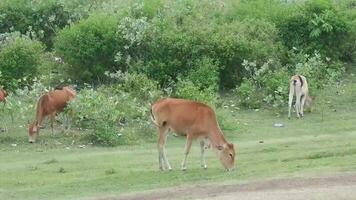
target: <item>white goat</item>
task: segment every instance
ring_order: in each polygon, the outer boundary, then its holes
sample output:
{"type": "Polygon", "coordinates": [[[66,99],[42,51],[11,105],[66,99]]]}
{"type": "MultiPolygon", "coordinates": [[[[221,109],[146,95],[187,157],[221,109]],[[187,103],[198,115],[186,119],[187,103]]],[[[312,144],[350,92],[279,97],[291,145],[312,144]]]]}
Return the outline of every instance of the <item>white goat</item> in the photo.
{"type": "Polygon", "coordinates": [[[290,119],[291,114],[292,104],[294,96],[296,96],[296,101],[295,106],[298,118],[303,117],[303,112],[305,103],[310,106],[311,101],[312,101],[308,94],[308,86],[307,81],[305,77],[301,75],[295,75],[291,77],[290,81],[289,100],[289,107],[288,118],[290,119]]]}

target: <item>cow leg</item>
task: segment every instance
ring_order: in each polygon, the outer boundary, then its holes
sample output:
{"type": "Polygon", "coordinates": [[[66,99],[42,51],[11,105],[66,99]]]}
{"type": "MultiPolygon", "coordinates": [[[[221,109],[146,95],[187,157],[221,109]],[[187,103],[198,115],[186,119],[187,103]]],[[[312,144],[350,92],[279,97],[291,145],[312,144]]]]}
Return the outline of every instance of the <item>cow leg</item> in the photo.
{"type": "Polygon", "coordinates": [[[293,98],[295,94],[295,87],[293,83],[291,81],[289,91],[289,95],[288,110],[288,119],[290,119],[291,115],[292,104],[293,102],[293,98]]]}
{"type": "Polygon", "coordinates": [[[297,117],[300,118],[300,114],[301,102],[300,103],[301,99],[301,95],[299,94],[297,94],[296,97],[296,107],[297,117]]]}
{"type": "Polygon", "coordinates": [[[55,118],[55,113],[52,113],[50,116],[50,120],[52,135],[54,133],[53,128],[53,126],[55,118]]]}
{"type": "Polygon", "coordinates": [[[293,99],[294,94],[289,94],[288,110],[288,118],[289,120],[291,116],[291,112],[293,99]]]}
{"type": "Polygon", "coordinates": [[[306,97],[304,94],[301,98],[301,101],[300,114],[302,118],[304,115],[304,107],[306,99],[306,97]]]}
{"type": "Polygon", "coordinates": [[[201,142],[200,140],[201,154],[201,167],[204,167],[202,168],[207,169],[207,165],[206,163],[204,154],[205,150],[205,143],[203,139],[201,142]]]}
{"type": "Polygon", "coordinates": [[[166,127],[160,127],[159,130],[158,148],[159,156],[159,166],[160,170],[165,170],[166,167],[169,171],[170,170],[172,169],[170,165],[166,156],[165,150],[165,146],[167,138],[167,134],[168,130],[166,127]]]}
{"type": "Polygon", "coordinates": [[[191,139],[190,134],[187,134],[187,137],[185,149],[185,153],[181,166],[181,168],[184,172],[186,169],[186,160],[191,148],[192,142],[192,137],[191,139]]]}

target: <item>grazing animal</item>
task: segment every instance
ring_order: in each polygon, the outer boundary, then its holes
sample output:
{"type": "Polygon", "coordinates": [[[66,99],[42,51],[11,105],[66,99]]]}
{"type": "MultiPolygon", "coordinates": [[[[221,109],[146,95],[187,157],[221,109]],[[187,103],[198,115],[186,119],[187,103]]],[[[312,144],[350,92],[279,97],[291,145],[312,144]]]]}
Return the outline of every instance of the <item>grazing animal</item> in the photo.
{"type": "Polygon", "coordinates": [[[46,116],[50,116],[52,132],[53,132],[53,125],[54,119],[56,114],[60,112],[65,108],[69,101],[76,97],[76,92],[71,88],[67,86],[60,89],[56,89],[45,94],[40,97],[37,104],[36,119],[34,122],[29,125],[29,131],[28,129],[29,138],[29,142],[31,143],[35,142],[39,132],[42,122],[46,116]]]}
{"type": "Polygon", "coordinates": [[[0,88],[0,102],[4,102],[4,106],[6,102],[6,97],[8,96],[7,92],[3,89],[0,88]]]}
{"type": "Polygon", "coordinates": [[[199,140],[201,149],[201,165],[205,170],[207,167],[204,155],[204,151],[207,146],[211,146],[217,150],[217,154],[220,161],[224,168],[229,171],[234,169],[235,152],[233,144],[227,142],[218,124],[214,110],[206,104],[188,100],[171,98],[163,98],[154,103],[151,108],[151,119],[158,129],[159,135],[158,141],[159,163],[159,167],[162,171],[166,169],[171,170],[171,167],[166,157],[165,146],[168,134],[171,131],[181,135],[186,135],[185,155],[181,165],[181,170],[186,170],[186,160],[191,148],[192,142],[194,140],[199,140]]]}
{"type": "Polygon", "coordinates": [[[296,97],[296,102],[295,106],[298,119],[299,118],[304,116],[304,105],[307,104],[309,105],[312,101],[311,97],[308,94],[308,85],[307,81],[305,77],[301,75],[295,75],[291,77],[290,82],[289,99],[289,103],[288,118],[290,119],[291,114],[292,104],[294,96],[296,97]]]}

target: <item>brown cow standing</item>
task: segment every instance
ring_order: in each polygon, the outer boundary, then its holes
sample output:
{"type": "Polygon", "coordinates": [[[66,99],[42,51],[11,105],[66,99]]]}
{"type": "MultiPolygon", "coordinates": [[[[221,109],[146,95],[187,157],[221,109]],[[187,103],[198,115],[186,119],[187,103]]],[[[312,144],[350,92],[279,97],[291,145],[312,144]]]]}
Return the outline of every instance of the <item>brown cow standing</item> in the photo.
{"type": "Polygon", "coordinates": [[[5,105],[6,102],[6,98],[8,94],[7,93],[5,90],[0,88],[0,102],[4,102],[5,105]]]}
{"type": "Polygon", "coordinates": [[[218,124],[214,110],[206,104],[188,100],[171,98],[165,98],[159,100],[152,105],[151,110],[151,116],[152,120],[157,127],[159,132],[158,146],[159,156],[159,168],[162,170],[166,169],[171,170],[171,167],[166,157],[165,146],[167,135],[170,130],[178,134],[187,136],[185,151],[185,156],[182,162],[181,170],[186,170],[186,160],[190,150],[193,140],[199,140],[201,147],[201,165],[203,168],[207,168],[204,156],[204,151],[205,147],[210,145],[216,150],[220,161],[226,170],[232,170],[234,167],[235,154],[234,145],[226,141],[222,132],[218,124]]]}
{"type": "Polygon", "coordinates": [[[31,124],[29,126],[29,142],[31,143],[35,142],[36,139],[38,135],[42,122],[46,116],[50,116],[52,132],[53,132],[53,125],[54,119],[56,114],[60,112],[65,108],[69,101],[76,97],[76,93],[72,88],[68,87],[64,87],[61,89],[56,89],[45,94],[40,97],[37,104],[36,120],[31,124]]]}

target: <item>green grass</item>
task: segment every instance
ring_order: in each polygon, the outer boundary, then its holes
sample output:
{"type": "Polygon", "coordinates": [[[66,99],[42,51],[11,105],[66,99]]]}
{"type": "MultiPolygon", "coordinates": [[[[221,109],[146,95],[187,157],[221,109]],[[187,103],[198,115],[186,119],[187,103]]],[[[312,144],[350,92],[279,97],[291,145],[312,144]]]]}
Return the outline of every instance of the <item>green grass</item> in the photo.
{"type": "Polygon", "coordinates": [[[287,121],[286,112],[277,118],[274,110],[261,110],[257,111],[243,110],[232,113],[230,109],[218,109],[218,116],[223,117],[222,126],[228,139],[238,146],[237,170],[229,173],[225,172],[216,158],[213,151],[208,151],[207,156],[208,170],[200,169],[198,143],[194,144],[188,159],[188,171],[184,172],[179,170],[185,141],[183,137],[169,137],[167,148],[168,157],[173,168],[172,172],[162,172],[158,170],[158,164],[156,144],[148,142],[138,145],[109,148],[87,145],[85,149],[78,146],[85,142],[80,139],[83,132],[71,131],[65,134],[59,133],[60,127],[53,136],[48,129],[42,130],[39,142],[32,145],[27,143],[25,123],[17,120],[12,124],[8,118],[4,117],[0,123],[7,124],[10,131],[6,133],[0,133],[0,199],[86,199],[94,197],[141,191],[172,186],[195,184],[229,183],[277,177],[294,176],[302,176],[308,174],[325,174],[356,170],[356,79],[350,75],[343,88],[344,92],[338,95],[335,90],[321,92],[314,112],[306,114],[305,118],[299,121],[295,118],[287,121]],[[277,122],[286,125],[282,128],[276,128],[272,125],[277,122]]]}

